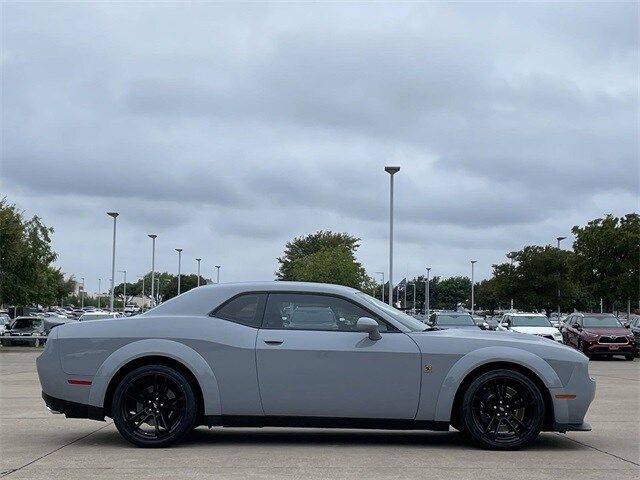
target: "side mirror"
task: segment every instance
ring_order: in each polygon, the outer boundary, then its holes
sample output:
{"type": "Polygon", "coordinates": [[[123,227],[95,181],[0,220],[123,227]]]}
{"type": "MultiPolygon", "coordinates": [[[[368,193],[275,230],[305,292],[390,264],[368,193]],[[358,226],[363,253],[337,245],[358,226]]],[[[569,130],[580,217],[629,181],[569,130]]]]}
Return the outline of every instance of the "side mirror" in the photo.
{"type": "Polygon", "coordinates": [[[583,328],[580,324],[576,324],[574,328],[576,329],[574,330],[581,331],[583,330],[583,328]]]}
{"type": "Polygon", "coordinates": [[[362,317],[358,319],[356,326],[358,331],[368,333],[369,339],[374,340],[379,340],[382,338],[379,332],[379,328],[378,324],[374,319],[366,317],[362,317]]]}

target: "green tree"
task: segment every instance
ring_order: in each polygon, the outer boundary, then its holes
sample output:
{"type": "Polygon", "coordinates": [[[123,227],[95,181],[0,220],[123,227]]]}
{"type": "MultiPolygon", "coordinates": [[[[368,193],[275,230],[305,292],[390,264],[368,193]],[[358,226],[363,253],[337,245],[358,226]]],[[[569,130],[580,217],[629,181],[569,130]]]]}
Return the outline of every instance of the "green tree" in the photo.
{"type": "Polygon", "coordinates": [[[372,293],[375,284],[367,275],[361,264],[356,261],[355,254],[361,240],[346,233],[337,233],[320,231],[303,237],[297,237],[286,244],[284,255],[278,258],[280,266],[276,274],[277,280],[302,281],[338,284],[360,289],[365,289],[372,293]]]}
{"type": "Polygon", "coordinates": [[[0,304],[25,305],[35,303],[48,303],[54,299],[56,295],[58,277],[51,265],[56,260],[56,255],[50,245],[53,229],[45,226],[39,217],[35,216],[30,219],[25,219],[22,212],[13,204],[9,204],[4,197],[0,202],[0,304]]]}
{"type": "Polygon", "coordinates": [[[480,281],[475,284],[475,310],[486,310],[493,313],[497,308],[509,306],[509,299],[501,298],[496,288],[496,280],[493,278],[480,281]]]}
{"type": "Polygon", "coordinates": [[[583,294],[579,285],[570,276],[570,263],[573,253],[550,246],[541,246],[531,245],[525,247],[521,250],[508,253],[509,263],[498,264],[493,266],[494,274],[494,286],[497,297],[507,302],[513,299],[515,307],[522,310],[538,310],[555,311],[558,304],[558,288],[561,293],[560,301],[561,308],[565,311],[575,308],[582,307],[583,294]]]}
{"type": "Polygon", "coordinates": [[[445,309],[454,309],[461,303],[470,306],[471,281],[468,277],[457,276],[438,281],[435,286],[434,284],[436,301],[432,308],[445,309]]]}
{"type": "Polygon", "coordinates": [[[573,279],[584,286],[594,302],[603,299],[609,309],[615,301],[620,305],[629,301],[636,302],[640,297],[640,215],[632,213],[620,218],[610,215],[593,220],[583,227],[574,226],[572,232],[576,237],[573,245],[574,253],[571,264],[573,279]]]}

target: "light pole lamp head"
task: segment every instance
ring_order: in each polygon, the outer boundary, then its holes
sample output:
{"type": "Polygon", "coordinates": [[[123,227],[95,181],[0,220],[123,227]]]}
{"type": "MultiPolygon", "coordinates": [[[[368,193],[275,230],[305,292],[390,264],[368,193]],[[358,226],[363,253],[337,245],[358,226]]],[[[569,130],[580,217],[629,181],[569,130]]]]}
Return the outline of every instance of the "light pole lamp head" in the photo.
{"type": "Polygon", "coordinates": [[[203,259],[200,258],[196,258],[196,261],[199,262],[203,259]]]}
{"type": "Polygon", "coordinates": [[[559,242],[567,238],[568,237],[560,236],[558,238],[557,236],[557,241],[559,242]]]}
{"type": "Polygon", "coordinates": [[[215,265],[215,268],[219,269],[221,266],[219,265],[215,265]]]}
{"type": "Polygon", "coordinates": [[[157,238],[157,235],[155,234],[148,234],[148,237],[153,239],[157,238]]]}
{"type": "Polygon", "coordinates": [[[117,212],[107,212],[107,216],[108,215],[114,218],[114,220],[117,216],[118,218],[119,213],[117,212]]]}
{"type": "Polygon", "coordinates": [[[471,260],[471,264],[473,264],[477,263],[477,260],[471,260]]]}
{"type": "Polygon", "coordinates": [[[385,169],[385,171],[391,175],[393,175],[399,171],[400,171],[400,167],[398,166],[386,166],[385,169]]]}
{"type": "Polygon", "coordinates": [[[176,248],[175,251],[178,251],[176,252],[180,253],[184,250],[181,248],[176,248]]]}

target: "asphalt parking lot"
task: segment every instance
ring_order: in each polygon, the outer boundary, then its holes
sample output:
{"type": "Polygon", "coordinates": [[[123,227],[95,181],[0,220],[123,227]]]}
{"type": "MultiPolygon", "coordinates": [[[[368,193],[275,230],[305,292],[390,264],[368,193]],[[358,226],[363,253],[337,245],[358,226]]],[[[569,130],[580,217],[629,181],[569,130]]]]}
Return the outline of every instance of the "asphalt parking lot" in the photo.
{"type": "Polygon", "coordinates": [[[26,348],[1,348],[0,356],[0,476],[12,479],[103,479],[297,478],[312,479],[339,478],[383,478],[414,479],[418,478],[495,479],[631,479],[640,476],[640,361],[604,360],[590,362],[590,372],[597,381],[597,394],[586,419],[594,426],[592,432],[563,434],[543,433],[533,447],[523,451],[502,453],[479,450],[472,446],[457,432],[392,432],[384,431],[281,429],[197,429],[187,440],[172,448],[152,450],[135,448],[122,440],[112,423],[73,419],[48,413],[41,399],[35,367],[38,350],[26,348]]]}

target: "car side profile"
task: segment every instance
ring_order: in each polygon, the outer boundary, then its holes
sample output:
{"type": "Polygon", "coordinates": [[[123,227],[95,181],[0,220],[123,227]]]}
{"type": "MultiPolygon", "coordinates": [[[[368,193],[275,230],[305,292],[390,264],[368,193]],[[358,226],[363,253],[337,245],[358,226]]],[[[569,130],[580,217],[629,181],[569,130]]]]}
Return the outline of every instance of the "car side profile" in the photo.
{"type": "Polygon", "coordinates": [[[565,324],[563,331],[564,342],[589,356],[605,356],[622,355],[628,360],[633,361],[636,351],[635,338],[633,332],[623,326],[616,316],[612,314],[584,313],[577,312],[570,315],[565,324]]]}
{"type": "Polygon", "coordinates": [[[573,349],[531,335],[431,327],[362,292],[342,286],[291,282],[265,282],[209,285],[190,290],[136,317],[66,324],[53,329],[37,365],[44,401],[49,409],[69,417],[102,420],[110,416],[124,439],[140,447],[163,447],[172,444],[199,425],[231,427],[238,426],[327,427],[446,430],[453,426],[482,446],[496,450],[520,448],[532,442],[541,431],[591,430],[583,418],[595,394],[595,383],[588,375],[588,358],[573,349]]]}

